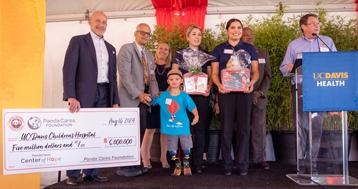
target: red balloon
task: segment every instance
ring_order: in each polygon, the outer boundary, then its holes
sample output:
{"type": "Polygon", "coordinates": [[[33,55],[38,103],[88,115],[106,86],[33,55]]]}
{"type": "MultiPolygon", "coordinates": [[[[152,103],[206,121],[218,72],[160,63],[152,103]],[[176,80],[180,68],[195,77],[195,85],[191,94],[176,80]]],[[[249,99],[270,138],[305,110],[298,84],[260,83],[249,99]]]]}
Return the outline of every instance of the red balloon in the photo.
{"type": "Polygon", "coordinates": [[[170,105],[168,105],[168,110],[171,114],[175,114],[178,110],[179,108],[179,104],[175,101],[173,99],[170,105]]]}

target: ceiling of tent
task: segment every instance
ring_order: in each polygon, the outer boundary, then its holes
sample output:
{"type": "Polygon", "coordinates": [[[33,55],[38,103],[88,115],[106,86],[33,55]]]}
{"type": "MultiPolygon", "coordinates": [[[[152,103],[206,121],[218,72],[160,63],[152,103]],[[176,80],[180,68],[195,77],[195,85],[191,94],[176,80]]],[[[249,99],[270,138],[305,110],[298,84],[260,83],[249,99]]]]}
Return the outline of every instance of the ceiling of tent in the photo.
{"type": "MultiPolygon", "coordinates": [[[[77,20],[83,18],[86,11],[92,12],[98,10],[105,12],[109,18],[125,18],[138,17],[155,16],[155,10],[150,0],[46,0],[46,10],[47,21],[56,21],[77,20]]],[[[259,0],[251,1],[229,0],[208,0],[207,14],[220,14],[243,13],[268,13],[276,11],[276,6],[281,2],[285,5],[289,6],[286,10],[289,12],[296,12],[311,11],[315,9],[316,1],[312,0],[259,0]]],[[[354,0],[321,0],[321,4],[325,9],[327,11],[341,12],[348,11],[355,11],[356,5],[354,0]]]]}

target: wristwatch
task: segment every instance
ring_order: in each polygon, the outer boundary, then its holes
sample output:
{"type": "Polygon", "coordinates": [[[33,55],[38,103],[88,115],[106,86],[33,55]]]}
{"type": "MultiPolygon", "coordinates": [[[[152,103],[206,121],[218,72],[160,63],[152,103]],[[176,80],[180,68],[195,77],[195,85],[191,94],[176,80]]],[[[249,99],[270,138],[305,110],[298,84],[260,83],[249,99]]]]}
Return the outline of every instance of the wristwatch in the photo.
{"type": "Polygon", "coordinates": [[[262,91],[258,91],[261,93],[261,97],[259,98],[266,98],[266,97],[262,91]]]}

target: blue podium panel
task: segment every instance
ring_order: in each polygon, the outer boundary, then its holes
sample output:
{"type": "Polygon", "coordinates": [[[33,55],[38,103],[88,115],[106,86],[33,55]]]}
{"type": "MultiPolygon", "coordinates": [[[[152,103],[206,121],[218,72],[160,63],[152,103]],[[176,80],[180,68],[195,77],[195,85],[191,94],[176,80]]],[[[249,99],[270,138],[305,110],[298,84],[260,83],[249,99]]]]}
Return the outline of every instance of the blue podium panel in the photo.
{"type": "Polygon", "coordinates": [[[302,53],[302,63],[303,107],[304,111],[353,111],[358,110],[358,51],[351,51],[349,52],[312,52],[302,53]]]}

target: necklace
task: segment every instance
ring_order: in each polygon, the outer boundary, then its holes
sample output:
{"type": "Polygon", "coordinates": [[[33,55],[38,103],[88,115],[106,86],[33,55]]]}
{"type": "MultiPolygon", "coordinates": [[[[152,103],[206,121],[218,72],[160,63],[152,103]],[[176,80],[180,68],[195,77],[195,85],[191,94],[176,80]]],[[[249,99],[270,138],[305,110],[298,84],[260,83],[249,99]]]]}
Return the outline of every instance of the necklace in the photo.
{"type": "Polygon", "coordinates": [[[166,69],[165,66],[162,72],[159,72],[159,68],[158,70],[159,65],[157,65],[156,68],[156,70],[159,75],[163,75],[166,69]]]}

